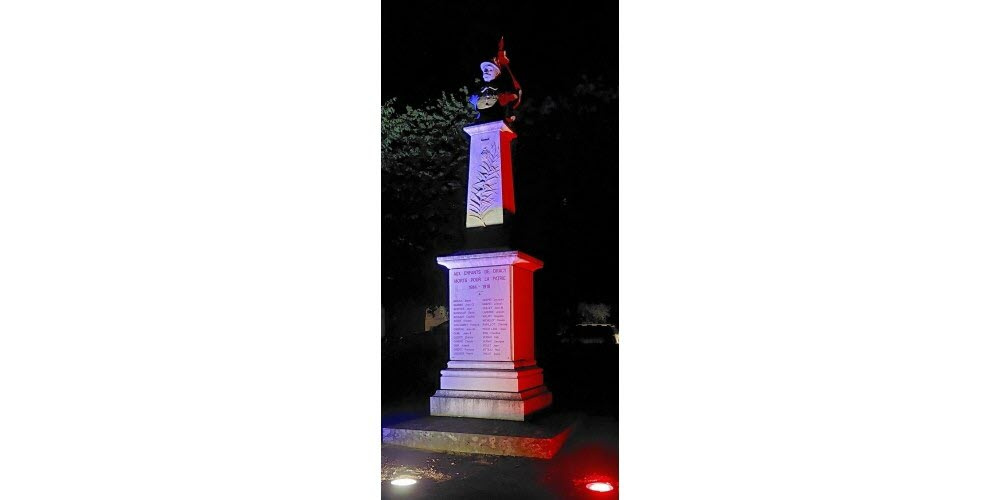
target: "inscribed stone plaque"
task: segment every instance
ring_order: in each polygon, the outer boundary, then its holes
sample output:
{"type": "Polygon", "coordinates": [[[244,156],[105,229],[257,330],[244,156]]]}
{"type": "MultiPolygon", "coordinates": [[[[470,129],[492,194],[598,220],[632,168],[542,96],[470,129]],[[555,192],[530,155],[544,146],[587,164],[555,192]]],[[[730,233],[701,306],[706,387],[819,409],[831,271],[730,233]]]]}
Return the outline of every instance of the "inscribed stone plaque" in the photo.
{"type": "Polygon", "coordinates": [[[512,361],[511,341],[510,266],[492,266],[473,268],[453,269],[449,271],[451,312],[450,321],[450,360],[512,361]]]}

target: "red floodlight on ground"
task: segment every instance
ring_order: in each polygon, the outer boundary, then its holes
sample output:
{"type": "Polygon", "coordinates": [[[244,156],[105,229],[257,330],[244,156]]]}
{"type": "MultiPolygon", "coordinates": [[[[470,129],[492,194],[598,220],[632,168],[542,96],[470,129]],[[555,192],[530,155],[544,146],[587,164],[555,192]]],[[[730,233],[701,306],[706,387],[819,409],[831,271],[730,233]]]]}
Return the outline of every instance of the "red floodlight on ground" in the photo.
{"type": "Polygon", "coordinates": [[[591,482],[586,485],[586,489],[597,492],[608,492],[613,490],[614,488],[610,483],[604,482],[591,482]]]}

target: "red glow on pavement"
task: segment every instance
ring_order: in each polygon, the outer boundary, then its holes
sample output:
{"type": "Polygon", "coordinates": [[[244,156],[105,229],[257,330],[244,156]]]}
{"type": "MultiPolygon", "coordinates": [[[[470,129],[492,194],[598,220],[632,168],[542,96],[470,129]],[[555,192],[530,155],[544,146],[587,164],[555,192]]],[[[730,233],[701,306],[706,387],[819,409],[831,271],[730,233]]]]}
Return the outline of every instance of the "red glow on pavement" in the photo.
{"type": "Polygon", "coordinates": [[[549,466],[548,483],[560,497],[601,498],[618,498],[618,457],[616,444],[609,442],[593,442],[589,444],[565,449],[555,456],[549,466]]]}

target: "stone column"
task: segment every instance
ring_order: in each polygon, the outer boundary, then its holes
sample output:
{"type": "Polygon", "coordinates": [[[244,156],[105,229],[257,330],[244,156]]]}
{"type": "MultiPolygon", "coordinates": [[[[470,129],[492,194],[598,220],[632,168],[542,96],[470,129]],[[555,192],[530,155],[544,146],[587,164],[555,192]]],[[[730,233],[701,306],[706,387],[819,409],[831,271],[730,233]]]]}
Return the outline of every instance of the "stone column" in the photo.
{"type": "Polygon", "coordinates": [[[496,121],[464,127],[465,132],[470,135],[469,174],[467,197],[466,228],[473,228],[504,224],[504,213],[514,214],[514,198],[511,166],[510,143],[517,135],[502,121],[496,121]]]}
{"type": "Polygon", "coordinates": [[[541,261],[519,250],[438,257],[437,262],[449,269],[450,319],[450,353],[447,368],[441,372],[441,387],[430,400],[431,415],[511,420],[524,420],[525,416],[551,405],[552,396],[543,383],[542,370],[535,364],[534,345],[533,272],[544,265],[541,261]]]}

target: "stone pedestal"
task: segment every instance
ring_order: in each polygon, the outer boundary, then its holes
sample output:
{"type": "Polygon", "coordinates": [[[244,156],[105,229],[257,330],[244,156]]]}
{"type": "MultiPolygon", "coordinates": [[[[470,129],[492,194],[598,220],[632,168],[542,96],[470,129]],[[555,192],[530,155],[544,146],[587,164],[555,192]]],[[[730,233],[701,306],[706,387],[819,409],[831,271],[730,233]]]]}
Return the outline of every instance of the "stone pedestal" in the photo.
{"type": "Polygon", "coordinates": [[[441,417],[425,417],[388,425],[382,427],[382,443],[442,452],[474,453],[551,459],[555,456],[582,418],[580,414],[565,413],[550,413],[527,422],[441,417]]]}
{"type": "Polygon", "coordinates": [[[514,199],[510,147],[510,143],[517,136],[502,120],[464,127],[464,131],[470,136],[469,173],[467,199],[466,228],[477,228],[504,224],[505,213],[514,214],[514,199]]]}
{"type": "Polygon", "coordinates": [[[551,405],[552,396],[543,383],[542,369],[535,365],[534,351],[533,271],[542,268],[542,262],[520,251],[507,251],[446,256],[437,258],[438,263],[449,269],[450,312],[450,349],[448,367],[441,372],[441,387],[430,400],[431,415],[510,420],[524,420],[525,416],[551,405]]]}

